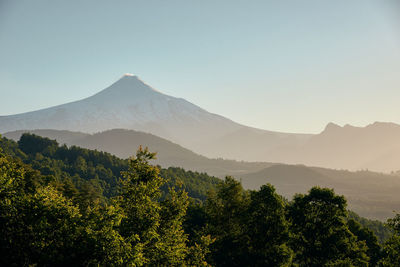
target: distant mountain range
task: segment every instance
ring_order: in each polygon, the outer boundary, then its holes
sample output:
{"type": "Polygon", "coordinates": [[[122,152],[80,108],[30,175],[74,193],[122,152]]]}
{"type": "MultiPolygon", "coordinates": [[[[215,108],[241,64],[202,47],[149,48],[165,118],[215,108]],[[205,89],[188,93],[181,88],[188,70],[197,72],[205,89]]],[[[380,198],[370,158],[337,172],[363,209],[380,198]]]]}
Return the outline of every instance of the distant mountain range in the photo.
{"type": "Polygon", "coordinates": [[[183,99],[166,95],[152,88],[137,77],[127,73],[121,79],[102,91],[86,99],[41,110],[21,114],[6,116],[0,116],[0,133],[21,130],[47,129],[66,130],[91,134],[118,128],[145,132],[164,138],[202,155],[213,158],[221,158],[250,161],[278,162],[292,164],[303,164],[330,168],[356,170],[365,169],[388,172],[400,169],[400,126],[392,123],[376,123],[363,127],[356,127],[348,125],[341,127],[332,123],[328,124],[324,131],[319,134],[303,134],[275,132],[252,128],[234,122],[224,117],[209,112],[183,99]]]}
{"type": "MultiPolygon", "coordinates": [[[[270,183],[274,185],[279,193],[290,199],[295,193],[303,193],[307,191],[313,186],[318,186],[334,188],[337,193],[345,195],[349,202],[349,208],[366,217],[383,220],[393,216],[393,210],[400,208],[400,178],[399,174],[391,175],[366,171],[354,172],[313,167],[309,167],[302,165],[289,165],[276,163],[256,162],[246,162],[218,159],[210,159],[195,153],[172,142],[151,134],[129,130],[116,129],[94,134],[88,134],[75,132],[54,130],[34,130],[29,132],[38,135],[55,139],[61,144],[74,145],[109,152],[119,157],[126,158],[132,155],[140,145],[147,146],[152,151],[157,152],[157,159],[155,163],[164,167],[175,166],[208,173],[222,178],[226,175],[231,175],[241,180],[245,188],[252,189],[258,189],[262,184],[270,183]]],[[[14,131],[3,135],[10,139],[18,140],[24,131],[14,131]]]]}
{"type": "Polygon", "coordinates": [[[265,155],[265,160],[295,164],[301,164],[338,169],[359,170],[370,170],[382,172],[388,172],[395,171],[400,169],[400,125],[392,123],[376,122],[365,127],[356,127],[349,125],[341,126],[331,123],[328,124],[323,132],[312,136],[305,142],[301,145],[280,147],[279,149],[269,151],[271,156],[265,155]]]}
{"type": "Polygon", "coordinates": [[[4,137],[18,141],[22,134],[26,132],[56,140],[61,144],[65,144],[69,146],[74,145],[85,148],[108,152],[113,154],[121,158],[127,158],[134,155],[139,146],[148,147],[150,151],[157,152],[157,158],[154,162],[164,167],[168,167],[173,166],[201,172],[207,172],[208,174],[218,176],[222,178],[226,175],[233,175],[235,176],[256,171],[261,170],[272,165],[272,163],[260,162],[247,162],[231,160],[217,159],[210,159],[195,153],[179,145],[167,140],[148,133],[134,131],[134,130],[116,129],[94,134],[88,134],[76,132],[56,130],[44,130],[16,131],[5,133],[4,137]]]}
{"type": "Polygon", "coordinates": [[[295,193],[305,193],[313,186],[325,187],[334,189],[336,193],[345,195],[350,209],[368,218],[384,220],[394,216],[394,211],[399,212],[400,202],[400,196],[398,193],[400,189],[400,176],[379,173],[368,171],[361,171],[353,172],[342,170],[337,170],[299,165],[274,164],[262,170],[237,176],[241,178],[242,183],[245,188],[257,189],[262,185],[268,183],[272,184],[276,188],[277,192],[290,199],[295,193]]]}
{"type": "MultiPolygon", "coordinates": [[[[18,130],[47,129],[67,130],[88,133],[94,133],[112,129],[131,129],[151,133],[182,145],[191,149],[202,148],[227,135],[240,131],[253,129],[236,123],[224,117],[210,113],[199,107],[183,99],[165,95],[146,84],[137,77],[128,73],[109,87],[94,95],[82,100],[45,109],[21,114],[0,117],[0,133],[18,130]]],[[[265,134],[272,140],[271,144],[277,142],[282,137],[293,135],[258,130],[261,134],[265,134]]]]}

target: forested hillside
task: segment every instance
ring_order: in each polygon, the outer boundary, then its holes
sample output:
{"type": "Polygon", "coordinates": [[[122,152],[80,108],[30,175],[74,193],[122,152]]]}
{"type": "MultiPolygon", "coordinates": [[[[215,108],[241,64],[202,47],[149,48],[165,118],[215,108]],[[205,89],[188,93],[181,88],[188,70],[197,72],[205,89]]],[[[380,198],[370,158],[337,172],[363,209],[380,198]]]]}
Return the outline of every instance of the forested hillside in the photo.
{"type": "Polygon", "coordinates": [[[272,185],[266,184],[255,190],[245,190],[237,180],[227,177],[224,181],[207,175],[176,168],[163,169],[149,163],[156,155],[141,147],[130,160],[122,160],[107,153],[74,147],[59,146],[55,141],[25,133],[17,143],[2,137],[0,161],[0,266],[128,266],[155,266],[159,265],[178,266],[352,266],[397,266],[400,258],[400,215],[388,221],[389,230],[380,223],[367,220],[347,211],[347,200],[330,189],[312,187],[307,194],[298,194],[289,202],[277,193],[272,185]]]}
{"type": "Polygon", "coordinates": [[[4,136],[17,142],[24,133],[29,133],[57,140],[59,144],[66,144],[69,146],[75,146],[107,152],[120,158],[127,159],[141,145],[145,145],[152,151],[157,152],[157,158],[154,162],[165,168],[173,166],[200,172],[206,172],[211,175],[217,176],[222,178],[226,175],[237,175],[261,170],[273,164],[265,162],[249,162],[221,159],[211,159],[196,153],[177,144],[152,134],[133,130],[119,129],[115,129],[93,134],[87,134],[62,130],[24,130],[5,133],[4,136]]]}
{"type": "Polygon", "coordinates": [[[386,220],[394,215],[393,211],[399,211],[400,203],[400,196],[398,193],[400,189],[400,176],[373,172],[367,170],[352,172],[345,170],[337,170],[306,166],[302,165],[294,165],[276,164],[259,171],[242,175],[238,175],[242,180],[244,188],[255,189],[266,183],[270,183],[274,185],[278,193],[288,198],[292,198],[295,193],[306,193],[310,187],[317,185],[321,187],[334,188],[337,193],[345,195],[348,201],[350,209],[365,217],[372,219],[386,220]]]}
{"type": "MultiPolygon", "coordinates": [[[[258,189],[262,184],[270,183],[274,185],[278,193],[288,198],[292,198],[295,193],[305,193],[313,186],[317,185],[323,187],[334,188],[337,193],[345,195],[348,201],[349,208],[355,211],[362,216],[372,219],[386,220],[394,215],[393,210],[397,211],[400,204],[400,195],[396,193],[400,190],[400,176],[396,174],[388,174],[373,172],[366,170],[354,171],[329,169],[300,165],[291,165],[263,162],[244,162],[222,159],[211,159],[197,154],[172,142],[148,133],[129,130],[116,129],[94,134],[86,134],[75,132],[52,130],[33,130],[28,132],[55,140],[62,144],[66,143],[69,147],[76,146],[107,152],[120,158],[127,159],[141,145],[147,146],[152,151],[157,152],[157,159],[153,162],[165,168],[171,167],[179,167],[189,170],[206,173],[221,178],[230,175],[238,179],[242,179],[243,185],[246,189],[258,189]]],[[[25,131],[8,132],[5,136],[18,141],[25,131]]]]}
{"type": "MultiPolygon", "coordinates": [[[[33,134],[18,134],[20,138],[18,142],[4,138],[0,138],[0,147],[3,151],[25,163],[30,168],[40,172],[41,176],[48,181],[64,184],[60,187],[75,192],[79,191],[86,194],[88,198],[105,200],[110,197],[115,196],[121,171],[128,170],[128,160],[118,158],[108,153],[86,149],[75,146],[68,147],[64,145],[60,146],[56,141],[33,134]]],[[[214,189],[221,180],[203,173],[194,172],[175,167],[160,168],[160,175],[168,181],[162,188],[165,195],[168,186],[182,183],[183,188],[187,191],[190,197],[197,201],[204,201],[209,191],[214,189]]],[[[302,166],[276,165],[273,169],[283,170],[289,173],[285,175],[280,170],[273,176],[281,178],[267,181],[281,189],[281,183],[291,187],[291,194],[284,194],[285,197],[290,199],[292,195],[298,192],[305,192],[314,185],[318,185],[322,180],[318,174],[316,181],[309,167],[302,166]],[[295,182],[294,184],[288,183],[288,179],[295,182]]],[[[378,221],[367,220],[354,213],[350,214],[363,224],[374,230],[378,237],[382,240],[389,235],[386,228],[378,221]]],[[[252,186],[248,186],[249,181],[245,179],[241,182],[254,190],[263,185],[265,178],[261,180],[251,180],[252,186]]],[[[60,131],[50,131],[56,136],[60,136],[60,131]]],[[[64,133],[65,138],[71,138],[71,133],[64,133]]],[[[81,135],[74,134],[78,139],[81,135]]],[[[152,162],[157,162],[155,157],[152,162]]],[[[267,177],[272,175],[263,175],[267,177]]]]}
{"type": "MultiPolygon", "coordinates": [[[[76,146],[68,147],[66,145],[60,146],[56,141],[31,134],[23,134],[18,142],[2,138],[0,141],[0,146],[5,153],[18,157],[23,162],[30,165],[34,169],[39,171],[46,179],[58,182],[66,182],[77,188],[83,188],[92,194],[97,195],[102,198],[106,198],[116,196],[118,180],[122,171],[126,171],[128,167],[128,160],[119,158],[108,153],[81,148],[76,146]]],[[[174,167],[171,167],[166,169],[160,168],[160,175],[168,180],[168,185],[174,185],[179,179],[183,184],[183,186],[192,198],[204,200],[208,190],[213,188],[221,179],[206,175],[208,174],[189,171],[174,167]]],[[[135,150],[131,152],[134,154],[135,150]]]]}

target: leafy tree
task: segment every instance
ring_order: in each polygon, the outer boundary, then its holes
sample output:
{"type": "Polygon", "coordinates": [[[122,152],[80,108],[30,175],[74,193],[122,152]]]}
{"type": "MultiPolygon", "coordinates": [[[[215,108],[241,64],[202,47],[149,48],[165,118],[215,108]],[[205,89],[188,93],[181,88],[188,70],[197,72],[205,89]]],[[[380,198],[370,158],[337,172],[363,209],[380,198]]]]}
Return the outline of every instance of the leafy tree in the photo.
{"type": "Polygon", "coordinates": [[[288,224],[285,217],[285,206],[282,197],[278,195],[272,185],[268,184],[262,186],[259,191],[250,191],[250,203],[246,218],[246,225],[242,225],[247,231],[250,240],[249,245],[249,253],[248,264],[254,266],[287,266],[291,263],[292,257],[292,252],[287,244],[289,240],[289,233],[288,224]]]}
{"type": "Polygon", "coordinates": [[[160,176],[167,180],[167,182],[162,188],[164,192],[167,192],[168,187],[175,186],[180,181],[184,190],[187,191],[189,196],[198,200],[203,201],[207,198],[208,191],[215,189],[215,186],[222,181],[218,178],[209,176],[205,173],[194,172],[192,171],[187,171],[181,168],[173,167],[168,167],[170,168],[160,170],[160,176]]]}
{"type": "Polygon", "coordinates": [[[188,234],[190,242],[191,241],[195,240],[199,241],[201,236],[203,232],[203,228],[204,228],[207,222],[207,214],[205,210],[204,203],[200,202],[198,202],[189,199],[189,203],[185,218],[183,225],[186,234],[188,234]]]}
{"type": "Polygon", "coordinates": [[[348,220],[353,220],[359,223],[365,228],[367,228],[373,232],[376,236],[379,242],[379,243],[383,243],[392,236],[393,232],[391,228],[386,225],[382,222],[381,221],[368,219],[361,217],[357,214],[355,212],[349,211],[348,214],[348,220]]]}
{"type": "Polygon", "coordinates": [[[243,220],[246,215],[245,213],[248,207],[250,198],[248,192],[244,191],[240,183],[231,177],[226,177],[224,183],[218,184],[216,192],[211,192],[205,204],[205,209],[207,216],[207,222],[205,232],[215,238],[215,242],[211,245],[211,262],[220,266],[241,266],[245,265],[245,259],[247,259],[247,251],[249,238],[246,234],[245,224],[243,220]]]}
{"type": "Polygon", "coordinates": [[[207,261],[207,255],[211,252],[210,250],[210,246],[214,241],[209,234],[206,236],[201,236],[199,241],[194,243],[194,245],[190,246],[188,252],[186,260],[186,264],[189,266],[211,266],[207,261]]]}
{"type": "Polygon", "coordinates": [[[140,247],[132,247],[130,243],[121,236],[118,230],[123,214],[116,206],[110,205],[99,206],[98,204],[93,207],[89,207],[82,216],[81,224],[83,228],[77,241],[76,249],[79,250],[80,265],[103,266],[117,266],[142,265],[144,261],[140,247]]]}
{"type": "Polygon", "coordinates": [[[0,265],[8,266],[7,265],[13,266],[15,262],[19,262],[19,260],[25,258],[23,250],[19,250],[18,246],[23,243],[24,239],[16,237],[15,225],[18,221],[19,213],[18,206],[21,201],[23,191],[22,188],[25,172],[22,168],[18,168],[18,165],[13,162],[3,154],[0,149],[0,255],[1,253],[0,261],[0,265]]]}
{"type": "Polygon", "coordinates": [[[399,266],[400,260],[400,235],[396,234],[390,238],[390,239],[385,242],[383,249],[383,255],[384,255],[380,263],[381,266],[390,267],[395,266],[399,266]]]}
{"type": "Polygon", "coordinates": [[[285,209],[283,199],[275,193],[275,189],[270,185],[262,186],[259,191],[253,191],[249,192],[244,190],[239,182],[230,177],[226,177],[225,182],[217,186],[216,192],[211,194],[206,202],[205,207],[207,221],[205,231],[213,237],[215,241],[211,246],[211,250],[212,262],[218,266],[242,266],[246,265],[255,266],[289,266],[292,254],[291,250],[287,245],[289,238],[288,225],[285,218],[285,209]]]}
{"type": "Polygon", "coordinates": [[[187,244],[188,240],[187,236],[184,232],[183,225],[184,215],[185,217],[188,204],[188,199],[187,192],[182,190],[178,191],[170,187],[168,197],[160,203],[161,207],[160,212],[160,225],[159,229],[160,237],[160,244],[157,252],[152,261],[152,265],[163,265],[166,263],[173,266],[181,265],[185,260],[188,253],[188,249],[187,244]]]}
{"type": "Polygon", "coordinates": [[[350,232],[346,223],[345,218],[347,217],[346,202],[345,197],[336,195],[332,189],[322,189],[318,187],[313,187],[307,195],[300,194],[296,195],[288,208],[288,218],[291,224],[291,231],[293,235],[291,244],[293,249],[296,253],[294,262],[302,266],[343,266],[348,265],[363,266],[367,266],[369,258],[366,254],[366,247],[364,242],[358,241],[356,236],[350,232]]]}
{"type": "Polygon", "coordinates": [[[69,265],[73,266],[102,265],[119,265],[124,262],[134,262],[131,255],[136,255],[129,245],[123,239],[116,230],[121,219],[120,212],[111,206],[97,206],[89,209],[85,214],[81,214],[79,208],[73,204],[71,200],[66,198],[55,187],[38,185],[32,187],[31,171],[23,168],[18,162],[16,163],[0,154],[0,255],[0,266],[25,266],[29,265],[52,266],[69,265]]]}
{"type": "Polygon", "coordinates": [[[370,265],[371,266],[377,266],[379,259],[380,261],[381,255],[381,247],[376,236],[375,235],[371,230],[367,228],[362,226],[361,224],[356,221],[352,219],[351,218],[348,222],[348,226],[350,231],[356,236],[358,241],[364,241],[367,247],[367,251],[366,253],[370,259],[369,263],[370,265]]]}
{"type": "Polygon", "coordinates": [[[161,169],[148,163],[156,155],[141,147],[135,156],[129,160],[119,159],[107,153],[74,147],[59,146],[55,141],[27,134],[17,143],[0,137],[0,146],[8,155],[0,154],[0,266],[139,266],[143,265],[208,266],[208,262],[218,266],[364,266],[397,266],[400,261],[400,214],[388,221],[392,233],[379,222],[367,220],[346,211],[346,200],[329,189],[313,188],[305,195],[298,195],[289,203],[276,193],[274,187],[268,184],[255,191],[245,191],[240,182],[228,176],[223,182],[203,173],[186,171],[180,168],[161,169]],[[382,251],[375,235],[368,228],[374,229],[382,240],[387,239],[382,251]],[[389,231],[393,237],[387,238],[389,231]],[[121,171],[123,177],[118,181],[121,171]]]}
{"type": "Polygon", "coordinates": [[[394,230],[395,233],[400,235],[400,214],[398,214],[393,218],[388,220],[388,223],[387,223],[389,227],[393,230],[394,230]]]}
{"type": "MultiPolygon", "coordinates": [[[[26,133],[21,136],[19,143],[4,138],[0,138],[0,146],[9,155],[15,158],[19,158],[23,162],[30,165],[33,169],[39,171],[41,175],[41,180],[54,181],[61,183],[69,179],[79,191],[84,187],[92,187],[98,194],[103,196],[103,203],[105,198],[115,197],[118,193],[118,181],[121,171],[126,171],[128,168],[128,160],[120,159],[108,153],[76,147],[77,146],[67,147],[66,145],[58,146],[56,141],[41,137],[33,134],[26,133]],[[90,181],[90,186],[85,182],[90,181]]],[[[159,175],[166,180],[166,183],[161,187],[163,198],[167,195],[169,187],[173,187],[182,180],[183,185],[183,189],[188,192],[189,197],[194,198],[198,201],[204,201],[208,191],[214,188],[221,180],[217,178],[206,175],[208,174],[189,171],[179,168],[171,167],[167,169],[160,169],[159,175]]]]}
{"type": "Polygon", "coordinates": [[[18,142],[18,146],[24,153],[28,154],[39,153],[46,154],[50,155],[54,153],[54,152],[58,146],[58,144],[55,140],[51,140],[47,138],[37,138],[36,135],[30,134],[23,134],[18,142]]]}
{"type": "Polygon", "coordinates": [[[392,228],[394,232],[393,236],[386,241],[383,247],[383,257],[380,263],[383,266],[399,266],[400,260],[400,214],[398,214],[393,218],[388,220],[388,226],[392,228]]]}
{"type": "Polygon", "coordinates": [[[31,198],[26,198],[21,208],[22,214],[20,223],[20,227],[24,229],[25,238],[29,242],[28,247],[30,264],[37,264],[41,266],[52,265],[71,264],[75,263],[77,241],[80,231],[80,221],[81,215],[78,208],[53,188],[50,186],[38,190],[31,198]]]}
{"type": "Polygon", "coordinates": [[[199,245],[195,247],[201,251],[197,255],[189,254],[194,250],[187,246],[188,241],[187,236],[184,232],[182,224],[185,216],[188,204],[188,197],[186,192],[180,191],[170,188],[168,196],[161,202],[161,188],[167,181],[159,175],[159,168],[149,164],[149,160],[156,158],[154,153],[150,153],[147,148],[145,149],[140,148],[135,157],[131,158],[128,171],[122,173],[120,194],[117,199],[117,203],[121,208],[124,214],[120,227],[122,236],[128,240],[132,246],[142,253],[143,257],[143,263],[150,266],[165,265],[176,266],[185,264],[188,262],[202,262],[205,256],[205,249],[199,245]]]}
{"type": "Polygon", "coordinates": [[[118,203],[125,214],[122,220],[120,229],[122,235],[131,243],[133,247],[141,248],[143,252],[145,263],[149,263],[151,259],[149,256],[157,253],[157,247],[160,236],[158,230],[160,223],[160,213],[161,207],[158,200],[161,196],[160,187],[166,182],[158,174],[158,168],[151,165],[147,162],[155,157],[155,153],[151,153],[146,149],[140,148],[135,157],[130,159],[129,170],[122,173],[121,186],[120,193],[118,197],[118,203]]]}

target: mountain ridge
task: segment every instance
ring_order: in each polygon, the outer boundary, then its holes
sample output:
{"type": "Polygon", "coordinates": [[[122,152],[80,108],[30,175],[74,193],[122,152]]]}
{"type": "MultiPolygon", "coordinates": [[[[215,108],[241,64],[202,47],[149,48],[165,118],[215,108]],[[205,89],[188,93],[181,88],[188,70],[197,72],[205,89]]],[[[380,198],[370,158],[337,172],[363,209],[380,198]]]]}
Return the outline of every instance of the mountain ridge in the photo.
{"type": "Polygon", "coordinates": [[[147,133],[123,129],[114,129],[94,134],[77,133],[69,131],[53,130],[22,130],[5,133],[4,136],[17,142],[23,133],[30,133],[55,140],[59,143],[71,146],[75,145],[83,148],[94,149],[110,153],[120,158],[126,159],[134,155],[139,146],[146,146],[153,152],[157,152],[157,158],[154,162],[164,167],[180,167],[194,171],[205,172],[222,178],[226,175],[237,175],[246,172],[250,172],[262,169],[269,166],[274,163],[260,162],[245,162],[221,159],[211,159],[193,152],[181,146],[163,138],[147,133]]]}
{"type": "Polygon", "coordinates": [[[146,132],[171,141],[198,154],[211,158],[221,158],[248,161],[276,162],[355,170],[368,168],[377,171],[391,172],[400,169],[400,145],[397,141],[400,137],[400,125],[384,122],[376,122],[363,127],[347,125],[341,126],[329,122],[320,134],[303,134],[278,132],[259,129],[242,125],[222,116],[207,111],[184,99],[166,95],[148,85],[133,74],[126,74],[120,79],[98,93],[84,99],[36,111],[0,117],[0,133],[18,130],[48,129],[76,131],[93,134],[113,129],[125,129],[146,132]]]}
{"type": "MultiPolygon", "coordinates": [[[[117,128],[128,129],[151,133],[179,144],[205,156],[215,156],[232,158],[228,155],[210,152],[216,141],[236,132],[247,132],[251,134],[257,131],[257,138],[272,140],[268,144],[276,146],[284,136],[297,136],[297,134],[275,132],[247,127],[222,116],[209,112],[195,105],[184,99],[166,95],[154,89],[133,75],[124,75],[123,77],[98,93],[84,99],[36,111],[0,117],[0,132],[3,133],[18,130],[49,129],[77,131],[88,133],[94,133],[117,128]]],[[[242,153],[251,154],[250,150],[244,149],[242,153]]],[[[239,144],[242,140],[235,140],[234,143],[239,144]]],[[[302,138],[308,135],[299,134],[302,138]]]]}
{"type": "Polygon", "coordinates": [[[226,175],[230,175],[242,181],[243,186],[247,189],[257,189],[268,182],[275,186],[276,191],[289,199],[296,193],[305,193],[313,186],[317,185],[323,187],[334,188],[336,193],[345,195],[349,202],[349,208],[366,217],[377,219],[386,219],[393,216],[392,211],[398,208],[400,204],[400,195],[396,192],[400,191],[400,177],[398,173],[392,175],[366,171],[353,172],[345,170],[337,170],[311,166],[261,162],[244,162],[219,159],[210,159],[193,152],[172,142],[150,134],[131,130],[116,129],[94,134],[75,133],[66,131],[50,130],[21,131],[6,133],[4,137],[18,141],[23,132],[27,132],[57,140],[61,144],[66,143],[82,147],[110,153],[121,158],[126,158],[134,154],[139,145],[146,146],[153,152],[158,152],[157,159],[154,163],[166,167],[181,167],[187,170],[203,172],[222,178],[226,175]]]}

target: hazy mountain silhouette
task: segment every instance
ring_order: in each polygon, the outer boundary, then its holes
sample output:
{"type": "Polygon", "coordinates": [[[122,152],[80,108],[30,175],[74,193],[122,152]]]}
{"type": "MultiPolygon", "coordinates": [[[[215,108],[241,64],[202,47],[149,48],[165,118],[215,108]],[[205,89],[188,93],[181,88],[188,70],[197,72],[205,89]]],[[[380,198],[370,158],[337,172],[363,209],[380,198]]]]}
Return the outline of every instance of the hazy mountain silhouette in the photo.
{"type": "Polygon", "coordinates": [[[383,172],[388,172],[400,170],[400,125],[392,123],[380,122],[376,122],[365,127],[357,127],[349,125],[341,126],[331,123],[330,122],[320,134],[306,136],[294,135],[277,135],[265,133],[260,133],[255,130],[248,129],[231,133],[211,143],[211,145],[203,148],[203,150],[209,149],[210,153],[203,153],[206,155],[219,156],[250,161],[258,161],[279,162],[293,164],[303,164],[311,166],[316,166],[339,169],[359,170],[368,169],[383,172]],[[277,137],[280,142],[275,142],[277,137]]]}
{"type": "Polygon", "coordinates": [[[336,193],[345,195],[348,201],[349,208],[365,217],[376,219],[385,220],[394,216],[393,211],[397,210],[400,205],[400,196],[398,193],[400,190],[400,176],[396,175],[391,175],[367,171],[360,171],[354,172],[313,167],[307,167],[303,165],[291,165],[277,164],[256,172],[242,175],[239,175],[245,188],[254,189],[258,189],[262,184],[270,183],[276,187],[277,192],[290,199],[295,193],[306,193],[311,187],[316,186],[333,188],[336,193]]]}
{"type": "Polygon", "coordinates": [[[117,128],[124,129],[130,129],[150,133],[169,140],[202,155],[213,158],[221,158],[250,161],[279,162],[293,164],[303,164],[323,167],[355,170],[368,169],[387,172],[400,169],[400,126],[392,123],[376,123],[363,127],[356,127],[348,125],[341,127],[332,123],[328,124],[324,131],[319,134],[299,134],[275,132],[257,129],[241,125],[221,116],[209,112],[183,99],[170,96],[163,94],[141,81],[138,77],[128,74],[107,88],[97,94],[82,100],[32,112],[8,116],[0,116],[0,133],[18,130],[49,129],[65,130],[87,133],[95,133],[117,128]]]}
{"type": "MultiPolygon", "coordinates": [[[[337,192],[346,196],[350,208],[365,217],[380,219],[386,219],[393,216],[392,211],[397,209],[400,205],[400,174],[388,175],[366,171],[354,172],[296,165],[278,164],[270,163],[242,162],[227,160],[207,158],[162,138],[146,133],[129,130],[115,129],[92,135],[67,131],[51,130],[34,130],[29,132],[56,140],[61,144],[76,145],[87,148],[109,152],[125,159],[133,154],[139,145],[148,146],[150,150],[158,153],[157,163],[164,167],[177,166],[190,170],[202,171],[222,178],[229,174],[241,179],[245,188],[258,189],[262,184],[270,183],[274,185],[279,193],[291,199],[294,193],[305,192],[315,185],[332,188],[337,192]]],[[[5,137],[18,140],[24,131],[6,132],[5,137]]]]}
{"type": "MultiPolygon", "coordinates": [[[[221,154],[213,150],[213,145],[220,140],[224,140],[228,135],[238,136],[239,139],[232,140],[238,145],[243,142],[247,143],[247,138],[252,138],[251,142],[257,142],[252,132],[257,132],[258,143],[275,147],[288,136],[303,137],[308,135],[287,134],[254,129],[241,125],[221,116],[209,112],[183,99],[165,95],[146,84],[137,77],[127,73],[121,79],[97,94],[82,100],[32,112],[7,116],[0,116],[0,133],[18,130],[51,129],[77,131],[87,133],[94,133],[117,128],[130,129],[151,133],[167,139],[200,153],[210,156],[225,156],[233,159],[229,153],[221,154]],[[240,137],[242,132],[245,137],[240,137]]],[[[244,154],[252,153],[253,146],[246,149],[240,145],[244,154]]]]}
{"type": "MultiPolygon", "coordinates": [[[[328,124],[322,133],[313,136],[302,145],[289,151],[277,151],[276,156],[281,152],[280,159],[287,159],[283,162],[299,163],[316,166],[320,166],[332,168],[356,170],[367,169],[386,172],[393,171],[400,169],[400,125],[392,123],[376,122],[365,127],[355,127],[350,125],[346,125],[342,127],[332,123],[328,124]]],[[[276,161],[280,158],[274,158],[276,161]]]]}
{"type": "Polygon", "coordinates": [[[60,144],[75,145],[85,148],[94,149],[111,153],[121,158],[127,158],[134,155],[139,146],[147,147],[153,152],[157,152],[157,160],[154,162],[164,167],[174,166],[196,171],[203,172],[223,178],[226,175],[237,175],[263,169],[272,165],[272,163],[258,162],[243,162],[231,160],[215,159],[210,159],[195,153],[179,145],[167,140],[148,133],[139,132],[132,130],[115,129],[94,134],[87,134],[56,130],[31,130],[27,131],[23,130],[10,132],[4,134],[5,137],[17,141],[24,132],[29,132],[44,137],[57,140],[60,144]]]}

